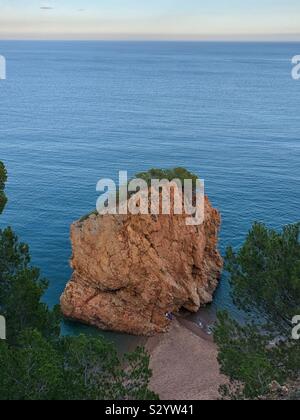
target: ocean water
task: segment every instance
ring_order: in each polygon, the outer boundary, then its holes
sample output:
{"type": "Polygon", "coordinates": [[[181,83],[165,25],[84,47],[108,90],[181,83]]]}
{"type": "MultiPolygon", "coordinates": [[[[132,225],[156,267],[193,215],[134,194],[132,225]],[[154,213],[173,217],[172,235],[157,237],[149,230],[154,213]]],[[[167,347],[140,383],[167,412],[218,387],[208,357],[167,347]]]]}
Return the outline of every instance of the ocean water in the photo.
{"type": "MultiPolygon", "coordinates": [[[[128,170],[130,175],[152,167],[185,166],[206,180],[206,191],[214,205],[221,211],[223,220],[219,246],[223,252],[227,245],[240,246],[253,221],[261,221],[278,229],[285,224],[299,221],[300,187],[300,83],[291,78],[291,58],[300,52],[300,44],[279,43],[97,42],[1,42],[0,53],[7,58],[7,81],[0,81],[0,158],[6,165],[9,172],[7,191],[9,203],[0,221],[0,226],[12,225],[22,240],[30,244],[34,264],[38,265],[51,284],[45,299],[49,305],[56,304],[71,273],[68,262],[70,256],[69,227],[72,222],[94,208],[97,196],[94,186],[101,177],[117,178],[118,170],[128,170]]],[[[234,311],[229,295],[229,287],[225,276],[216,294],[213,308],[225,308],[234,311]]],[[[123,347],[133,344],[132,336],[104,333],[123,347]]],[[[66,322],[64,332],[74,334],[81,331],[100,332],[66,322]]]]}

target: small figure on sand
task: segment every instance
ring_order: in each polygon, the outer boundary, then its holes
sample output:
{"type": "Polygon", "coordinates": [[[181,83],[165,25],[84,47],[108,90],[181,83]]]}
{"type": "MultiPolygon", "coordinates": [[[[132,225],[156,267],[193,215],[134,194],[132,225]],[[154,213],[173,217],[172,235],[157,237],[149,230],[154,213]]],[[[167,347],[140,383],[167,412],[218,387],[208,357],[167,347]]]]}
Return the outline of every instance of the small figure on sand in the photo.
{"type": "Polygon", "coordinates": [[[170,312],[168,312],[166,313],[166,317],[169,321],[173,321],[174,317],[172,313],[170,312]]]}

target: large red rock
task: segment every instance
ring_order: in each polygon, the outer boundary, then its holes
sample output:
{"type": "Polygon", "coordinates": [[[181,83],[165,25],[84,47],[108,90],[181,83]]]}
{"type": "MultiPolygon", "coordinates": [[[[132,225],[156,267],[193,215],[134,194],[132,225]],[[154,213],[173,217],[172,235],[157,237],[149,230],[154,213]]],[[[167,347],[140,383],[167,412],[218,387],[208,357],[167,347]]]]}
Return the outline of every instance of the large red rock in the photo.
{"type": "Polygon", "coordinates": [[[61,298],[61,307],[65,316],[102,329],[129,333],[137,335],[151,335],[167,330],[169,322],[166,317],[166,312],[175,312],[183,308],[195,312],[202,306],[212,301],[213,295],[218,283],[222,266],[222,260],[217,248],[220,215],[205,197],[205,222],[199,226],[186,226],[186,215],[160,215],[156,216],[146,215],[128,215],[124,216],[114,215],[92,215],[85,220],[74,223],[71,229],[71,238],[73,249],[72,266],[74,273],[61,298]]]}

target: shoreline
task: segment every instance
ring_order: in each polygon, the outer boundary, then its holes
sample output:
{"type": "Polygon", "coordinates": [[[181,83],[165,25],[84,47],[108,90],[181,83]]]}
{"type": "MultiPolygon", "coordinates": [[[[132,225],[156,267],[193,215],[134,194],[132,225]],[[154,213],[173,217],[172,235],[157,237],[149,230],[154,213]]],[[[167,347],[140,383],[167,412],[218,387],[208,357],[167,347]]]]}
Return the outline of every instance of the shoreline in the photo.
{"type": "Polygon", "coordinates": [[[219,386],[226,382],[225,377],[220,374],[217,358],[217,349],[212,337],[207,334],[199,327],[194,323],[188,320],[180,318],[173,321],[171,326],[169,332],[152,337],[147,340],[146,349],[150,355],[150,364],[153,374],[150,384],[150,388],[159,395],[161,400],[215,400],[219,399],[219,386]]]}

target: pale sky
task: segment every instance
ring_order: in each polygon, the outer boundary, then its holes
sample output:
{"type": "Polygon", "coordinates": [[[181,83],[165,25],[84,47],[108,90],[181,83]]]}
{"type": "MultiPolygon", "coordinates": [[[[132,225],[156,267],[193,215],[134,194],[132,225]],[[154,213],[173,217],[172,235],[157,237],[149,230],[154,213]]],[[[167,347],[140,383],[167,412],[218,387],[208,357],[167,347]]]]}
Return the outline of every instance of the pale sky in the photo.
{"type": "Polygon", "coordinates": [[[0,0],[0,39],[213,39],[221,39],[246,40],[257,39],[300,40],[300,0],[50,0],[46,1],[34,0],[0,0]]]}

